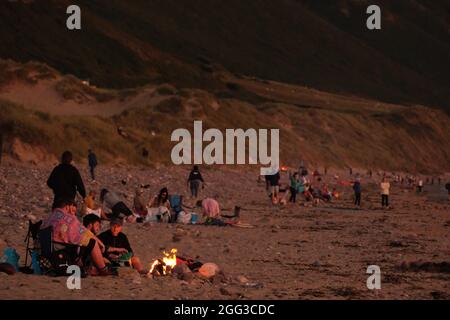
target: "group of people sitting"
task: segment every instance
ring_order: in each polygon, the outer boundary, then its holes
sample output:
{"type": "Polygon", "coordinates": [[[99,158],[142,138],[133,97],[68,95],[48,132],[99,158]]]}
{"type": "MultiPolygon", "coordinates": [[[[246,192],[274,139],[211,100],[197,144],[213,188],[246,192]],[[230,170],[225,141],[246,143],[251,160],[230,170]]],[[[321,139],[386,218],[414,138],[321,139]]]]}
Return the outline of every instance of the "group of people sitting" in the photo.
{"type": "MultiPolygon", "coordinates": [[[[289,189],[285,190],[289,193],[289,202],[296,203],[298,195],[302,195],[305,201],[309,202],[310,201],[316,204],[322,201],[330,201],[334,198],[338,198],[339,194],[335,187],[331,192],[328,188],[328,184],[324,183],[320,187],[321,179],[320,175],[314,175],[315,182],[309,180],[307,176],[307,171],[303,170],[302,169],[301,174],[298,172],[293,173],[289,170],[289,189]]],[[[280,173],[278,172],[273,175],[265,175],[266,183],[266,189],[270,198],[271,198],[273,204],[286,204],[286,196],[280,199],[280,173]]]]}
{"type": "Polygon", "coordinates": [[[47,218],[42,223],[41,230],[52,226],[52,240],[55,246],[75,245],[79,247],[80,251],[78,254],[81,259],[77,262],[88,274],[101,276],[117,274],[115,267],[120,266],[122,262],[134,268],[141,273],[149,272],[143,266],[139,258],[134,254],[127,237],[122,231],[123,219],[115,217],[110,220],[109,229],[101,233],[101,218],[94,214],[88,214],[84,216],[82,224],[77,216],[77,204],[74,200],[66,198],[56,199],[54,205],[55,207],[47,218]]]}
{"type": "MultiPolygon", "coordinates": [[[[101,189],[98,201],[96,191],[92,191],[87,195],[79,172],[72,164],[72,154],[67,151],[62,154],[61,164],[54,168],[47,182],[48,186],[53,190],[54,200],[51,213],[41,226],[41,230],[52,226],[52,241],[55,243],[79,246],[82,264],[89,274],[102,276],[116,274],[115,267],[126,265],[132,267],[142,274],[149,272],[134,253],[126,235],[122,231],[124,222],[130,223],[157,222],[176,222],[178,216],[184,213],[179,196],[171,203],[168,189],[165,187],[147,201],[144,196],[144,189],[149,186],[141,186],[136,189],[132,210],[128,207],[123,198],[117,193],[105,188],[101,189]],[[83,208],[78,209],[75,199],[78,192],[83,198],[83,208]],[[109,229],[100,233],[103,220],[109,222],[109,229]],[[83,222],[77,216],[78,211],[83,222]]],[[[207,198],[197,201],[197,208],[202,211],[198,223],[218,225],[227,225],[220,213],[219,203],[215,199],[207,198]]],[[[198,198],[200,186],[204,186],[204,181],[197,166],[194,167],[190,174],[187,182],[193,198],[198,198]]],[[[232,217],[231,223],[235,222],[239,215],[239,213],[232,217]]]]}

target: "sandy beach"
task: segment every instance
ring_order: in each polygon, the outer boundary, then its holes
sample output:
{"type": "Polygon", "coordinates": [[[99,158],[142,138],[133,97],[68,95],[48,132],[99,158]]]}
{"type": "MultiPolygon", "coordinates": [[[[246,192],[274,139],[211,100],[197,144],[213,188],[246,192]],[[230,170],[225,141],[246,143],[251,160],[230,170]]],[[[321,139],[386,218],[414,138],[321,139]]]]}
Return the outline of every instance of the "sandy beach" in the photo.
{"type": "MultiPolygon", "coordinates": [[[[211,168],[201,170],[208,185],[201,193],[201,197],[216,196],[224,214],[230,214],[235,205],[242,206],[241,221],[255,226],[249,228],[170,224],[125,224],[123,229],[136,253],[147,266],[165,250],[177,248],[180,256],[196,258],[202,262],[216,262],[226,277],[212,281],[196,276],[188,282],[173,276],[147,278],[130,269],[121,269],[119,277],[89,277],[81,280],[81,290],[68,290],[65,277],[56,278],[18,273],[10,276],[0,272],[0,299],[194,299],[450,299],[449,241],[450,213],[444,178],[441,185],[425,185],[424,192],[419,194],[412,189],[398,184],[391,184],[391,209],[382,209],[378,187],[379,177],[374,175],[373,179],[363,176],[362,209],[354,209],[351,187],[340,187],[342,198],[316,207],[303,205],[304,201],[275,207],[266,196],[264,180],[258,181],[257,171],[211,168]],[[381,270],[381,290],[369,290],[366,285],[368,265],[378,265],[381,270]]],[[[34,167],[15,164],[3,164],[0,168],[0,249],[10,246],[19,251],[21,267],[26,257],[24,240],[28,226],[28,219],[44,219],[49,213],[52,197],[51,191],[45,184],[52,167],[34,167]]],[[[97,183],[89,182],[87,168],[79,166],[88,191],[106,187],[124,194],[130,207],[136,185],[149,184],[146,196],[154,195],[162,186],[167,186],[170,192],[188,196],[186,181],[189,167],[165,167],[155,169],[119,166],[99,167],[97,183]]],[[[335,172],[330,168],[325,180],[333,186],[335,172]]],[[[193,201],[186,198],[185,204],[193,207],[193,201]]],[[[350,178],[340,171],[340,180],[350,178]]],[[[102,230],[108,229],[108,222],[103,222],[102,230]]]]}

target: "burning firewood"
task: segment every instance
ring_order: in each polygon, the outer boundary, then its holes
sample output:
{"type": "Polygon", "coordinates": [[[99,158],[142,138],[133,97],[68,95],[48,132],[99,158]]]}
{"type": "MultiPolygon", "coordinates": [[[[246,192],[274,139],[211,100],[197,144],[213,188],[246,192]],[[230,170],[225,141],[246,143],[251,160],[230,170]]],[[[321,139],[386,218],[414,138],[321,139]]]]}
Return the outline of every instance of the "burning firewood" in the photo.
{"type": "Polygon", "coordinates": [[[164,276],[170,274],[177,263],[176,252],[177,254],[177,249],[171,249],[170,253],[164,252],[163,253],[164,257],[156,260],[153,262],[147,275],[148,276],[164,276]]]}

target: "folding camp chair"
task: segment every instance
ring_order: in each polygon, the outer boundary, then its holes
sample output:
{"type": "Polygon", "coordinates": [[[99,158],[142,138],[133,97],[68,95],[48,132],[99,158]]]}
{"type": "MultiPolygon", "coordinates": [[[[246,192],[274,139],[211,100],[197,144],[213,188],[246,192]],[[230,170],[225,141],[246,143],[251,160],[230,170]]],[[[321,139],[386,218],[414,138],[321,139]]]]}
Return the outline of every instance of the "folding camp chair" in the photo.
{"type": "Polygon", "coordinates": [[[26,237],[24,241],[26,244],[26,254],[24,267],[20,268],[21,272],[30,274],[33,273],[33,255],[34,255],[37,237],[42,222],[41,220],[35,223],[33,223],[30,219],[29,221],[29,226],[28,231],[26,237]],[[30,261],[28,264],[28,257],[30,257],[30,261]]]}
{"type": "Polygon", "coordinates": [[[31,267],[33,263],[33,255],[37,253],[37,262],[38,266],[33,266],[33,268],[39,267],[41,273],[46,275],[59,276],[67,275],[66,274],[67,267],[71,265],[83,265],[88,255],[94,246],[95,244],[95,240],[91,240],[87,247],[81,248],[80,246],[52,241],[52,233],[53,229],[51,226],[41,230],[42,221],[33,224],[30,220],[29,225],[29,230],[25,240],[27,243],[27,255],[25,263],[24,272],[30,273],[31,267]],[[31,255],[31,262],[28,266],[28,255],[31,255]],[[31,247],[30,242],[33,238],[33,244],[31,247]]]}
{"type": "Polygon", "coordinates": [[[52,232],[53,228],[51,226],[44,229],[41,229],[38,234],[38,238],[40,246],[40,253],[39,260],[41,269],[44,274],[59,276],[66,275],[67,267],[71,265],[79,265],[82,257],[81,255],[80,246],[52,241],[52,232]]]}

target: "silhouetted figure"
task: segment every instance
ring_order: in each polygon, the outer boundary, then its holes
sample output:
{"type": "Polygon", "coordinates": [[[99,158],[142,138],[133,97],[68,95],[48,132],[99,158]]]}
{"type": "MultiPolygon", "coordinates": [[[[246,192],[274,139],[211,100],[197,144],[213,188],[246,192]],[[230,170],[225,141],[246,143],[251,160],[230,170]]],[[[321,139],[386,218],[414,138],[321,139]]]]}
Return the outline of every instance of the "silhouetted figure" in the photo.
{"type": "Polygon", "coordinates": [[[204,181],[197,165],[195,165],[189,175],[188,180],[187,182],[191,192],[191,197],[196,198],[198,197],[199,190],[201,185],[204,186],[204,181]]]}
{"type": "Polygon", "coordinates": [[[94,182],[95,180],[95,169],[98,164],[96,155],[95,154],[91,149],[89,149],[88,154],[88,162],[89,164],[91,177],[94,182]]]}
{"type": "Polygon", "coordinates": [[[360,179],[357,179],[354,183],[353,188],[355,197],[355,201],[354,204],[358,206],[361,206],[361,195],[362,191],[360,179]]]}
{"type": "Polygon", "coordinates": [[[83,199],[86,197],[86,193],[84,185],[81,176],[79,172],[72,164],[72,152],[66,151],[62,155],[61,162],[62,163],[55,167],[51,173],[47,181],[48,187],[52,189],[54,194],[54,200],[52,208],[54,208],[58,200],[63,199],[68,199],[74,201],[76,196],[77,191],[81,195],[83,199]]]}

